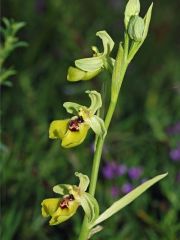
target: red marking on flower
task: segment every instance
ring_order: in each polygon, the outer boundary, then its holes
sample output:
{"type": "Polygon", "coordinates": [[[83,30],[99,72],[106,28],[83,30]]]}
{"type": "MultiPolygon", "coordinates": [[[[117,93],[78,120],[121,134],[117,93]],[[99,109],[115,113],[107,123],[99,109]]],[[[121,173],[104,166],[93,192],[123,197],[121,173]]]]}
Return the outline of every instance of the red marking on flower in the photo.
{"type": "Polygon", "coordinates": [[[69,207],[69,201],[73,201],[74,200],[74,196],[71,194],[65,197],[63,197],[62,202],[61,200],[60,205],[61,209],[64,209],[69,207]]]}
{"type": "Polygon", "coordinates": [[[79,124],[83,122],[84,121],[82,117],[77,117],[79,118],[74,119],[69,122],[69,130],[73,132],[78,131],[79,131],[79,124]]]}

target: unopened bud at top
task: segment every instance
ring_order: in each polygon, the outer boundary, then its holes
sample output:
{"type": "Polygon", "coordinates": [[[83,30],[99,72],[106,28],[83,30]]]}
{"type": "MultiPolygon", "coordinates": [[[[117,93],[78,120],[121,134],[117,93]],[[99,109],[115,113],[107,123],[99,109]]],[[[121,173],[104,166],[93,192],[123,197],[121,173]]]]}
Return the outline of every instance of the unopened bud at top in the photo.
{"type": "Polygon", "coordinates": [[[125,19],[124,19],[126,30],[128,27],[128,26],[130,19],[132,16],[136,16],[139,15],[140,11],[140,4],[139,0],[129,0],[126,6],[125,13],[125,19]]]}

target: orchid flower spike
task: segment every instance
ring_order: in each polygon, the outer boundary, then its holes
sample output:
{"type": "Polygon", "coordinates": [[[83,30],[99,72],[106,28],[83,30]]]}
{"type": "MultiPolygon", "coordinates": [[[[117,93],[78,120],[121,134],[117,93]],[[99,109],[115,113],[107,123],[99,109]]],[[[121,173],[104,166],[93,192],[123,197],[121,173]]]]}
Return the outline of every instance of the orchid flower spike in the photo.
{"type": "Polygon", "coordinates": [[[96,37],[97,36],[102,39],[104,51],[103,52],[99,52],[98,48],[95,46],[92,47],[93,53],[94,51],[93,57],[89,58],[80,59],[75,61],[75,67],[70,66],[68,70],[67,80],[73,82],[81,80],[89,80],[96,76],[97,75],[104,69],[109,69],[111,72],[113,67],[115,60],[109,56],[114,46],[114,43],[112,39],[108,34],[106,31],[100,31],[96,33],[96,37]]]}
{"type": "Polygon", "coordinates": [[[90,128],[94,131],[97,136],[104,137],[106,134],[106,129],[104,123],[104,122],[101,118],[96,115],[97,110],[101,108],[102,104],[101,95],[96,91],[86,91],[86,92],[89,96],[91,100],[91,104],[90,107],[83,106],[79,104],[71,102],[65,102],[63,105],[68,113],[75,115],[71,118],[63,120],[57,120],[53,121],[50,125],[49,132],[49,138],[54,139],[60,138],[62,141],[61,145],[65,148],[69,148],[74,147],[81,144],[84,140],[86,137],[87,133],[90,128]]]}
{"type": "Polygon", "coordinates": [[[49,222],[50,225],[56,225],[61,223],[67,220],[73,216],[76,212],[79,206],[82,206],[88,218],[88,222],[91,223],[98,217],[99,213],[99,207],[97,202],[95,198],[88,193],[86,191],[88,187],[89,183],[89,177],[80,173],[76,172],[75,175],[79,178],[80,182],[79,185],[60,184],[53,187],[53,191],[58,194],[62,195],[62,197],[60,198],[50,198],[43,200],[41,204],[42,208],[41,210],[42,212],[42,216],[46,218],[51,217],[50,221],[49,222]]]}

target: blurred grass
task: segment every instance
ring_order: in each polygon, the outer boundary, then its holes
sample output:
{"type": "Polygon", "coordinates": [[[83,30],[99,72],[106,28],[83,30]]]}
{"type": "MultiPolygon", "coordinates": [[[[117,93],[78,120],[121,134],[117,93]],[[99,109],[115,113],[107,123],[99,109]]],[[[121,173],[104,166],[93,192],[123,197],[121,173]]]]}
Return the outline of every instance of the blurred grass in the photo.
{"type": "MultiPolygon", "coordinates": [[[[87,99],[84,93],[85,89],[94,89],[101,90],[101,85],[105,78],[108,82],[109,78],[102,75],[96,80],[84,83],[69,84],[66,80],[67,67],[77,58],[90,55],[90,46],[100,42],[95,37],[96,31],[106,29],[117,43],[123,35],[123,12],[125,1],[116,0],[102,1],[72,1],[57,0],[51,1],[36,0],[31,1],[15,0],[7,0],[2,2],[3,8],[3,16],[20,21],[26,22],[26,26],[21,32],[18,38],[29,43],[29,48],[16,50],[7,61],[7,67],[13,64],[18,72],[16,76],[11,77],[12,88],[1,87],[1,98],[2,140],[3,146],[0,164],[2,192],[1,202],[5,206],[2,210],[1,235],[3,240],[17,239],[21,240],[40,239],[46,240],[69,239],[76,239],[79,231],[82,218],[82,211],[68,222],[56,227],[51,227],[41,218],[40,205],[42,199],[52,196],[52,186],[58,183],[68,182],[75,183],[74,172],[79,171],[89,175],[92,162],[92,150],[93,134],[89,135],[85,143],[78,148],[70,150],[65,150],[59,147],[60,143],[48,140],[48,129],[50,121],[67,116],[62,106],[63,101],[80,101],[86,103],[87,99]]],[[[111,126],[111,132],[108,138],[104,149],[102,166],[107,161],[114,161],[125,164],[129,167],[140,165],[145,169],[144,176],[148,178],[168,170],[169,176],[162,183],[158,184],[127,208],[103,225],[105,229],[94,238],[111,240],[120,239],[126,240],[145,239],[152,240],[161,239],[174,240],[180,238],[180,226],[178,220],[180,212],[178,200],[180,193],[176,176],[180,170],[179,163],[171,161],[169,154],[170,149],[176,147],[180,141],[180,135],[168,135],[166,129],[180,120],[180,89],[179,50],[180,44],[178,32],[179,26],[179,1],[160,0],[155,3],[152,23],[147,40],[128,70],[123,86],[116,113],[111,126]]],[[[115,184],[119,186],[130,179],[126,176],[111,181],[104,179],[100,172],[100,180],[98,184],[97,197],[101,204],[101,209],[105,209],[114,200],[109,191],[110,187],[115,184]]],[[[150,1],[141,3],[143,14],[150,1]]],[[[133,185],[140,184],[134,180],[133,185]]]]}

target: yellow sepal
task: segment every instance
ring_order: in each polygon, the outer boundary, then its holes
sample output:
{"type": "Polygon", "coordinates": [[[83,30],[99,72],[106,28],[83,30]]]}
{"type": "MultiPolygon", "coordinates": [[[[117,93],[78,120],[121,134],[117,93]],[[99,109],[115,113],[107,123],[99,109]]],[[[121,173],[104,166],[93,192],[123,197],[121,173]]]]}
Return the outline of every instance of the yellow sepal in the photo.
{"type": "Polygon", "coordinates": [[[49,129],[49,138],[53,139],[57,139],[58,138],[62,139],[66,133],[68,126],[68,122],[69,124],[70,119],[66,119],[64,120],[56,120],[52,122],[51,123],[49,129]]]}
{"type": "Polygon", "coordinates": [[[58,208],[58,206],[60,202],[60,198],[51,198],[43,200],[42,204],[41,202],[42,209],[41,207],[42,215],[44,217],[52,216],[55,213],[58,208]]]}

